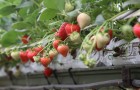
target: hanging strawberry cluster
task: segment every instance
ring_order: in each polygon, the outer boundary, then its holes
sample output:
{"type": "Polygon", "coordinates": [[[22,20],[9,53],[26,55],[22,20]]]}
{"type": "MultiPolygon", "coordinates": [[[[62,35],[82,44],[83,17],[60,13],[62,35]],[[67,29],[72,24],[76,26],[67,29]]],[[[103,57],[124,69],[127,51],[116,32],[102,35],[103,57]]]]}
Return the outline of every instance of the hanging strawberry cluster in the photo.
{"type": "MultiPolygon", "coordinates": [[[[85,13],[80,13],[77,17],[77,23],[73,23],[67,22],[62,23],[59,28],[53,35],[54,36],[53,39],[44,46],[41,45],[31,48],[24,49],[19,51],[20,50],[5,51],[8,52],[8,57],[10,57],[15,60],[19,60],[20,59],[22,63],[27,63],[28,61],[32,62],[36,62],[41,63],[44,67],[48,67],[48,66],[57,55],[60,54],[64,57],[65,57],[74,49],[80,48],[80,46],[82,42],[81,33],[81,29],[82,29],[90,24],[90,16],[89,16],[85,13]],[[78,47],[75,47],[76,46],[78,47]]],[[[31,39],[30,36],[26,35],[25,35],[21,37],[21,39],[22,43],[26,45],[30,40],[31,39]]]]}
{"type": "MultiPolygon", "coordinates": [[[[110,42],[113,37],[117,37],[121,39],[123,39],[129,42],[135,38],[136,37],[140,38],[140,24],[138,23],[134,25],[135,26],[129,24],[117,26],[117,21],[111,21],[114,19],[112,18],[108,20],[104,21],[102,25],[96,25],[96,27],[87,34],[83,35],[82,36],[82,31],[86,30],[85,29],[85,27],[89,26],[92,22],[92,20],[90,16],[86,13],[84,12],[80,12],[80,9],[75,8],[79,5],[76,6],[68,0],[66,0],[65,7],[65,14],[66,12],[65,19],[63,23],[62,23],[58,29],[54,30],[54,34],[53,32],[52,37],[50,41],[48,41],[46,45],[41,45],[36,47],[30,48],[25,49],[20,51],[18,50],[8,51],[8,53],[6,53],[7,59],[11,59],[18,60],[20,59],[23,63],[27,63],[28,61],[33,62],[41,63],[45,68],[45,70],[48,69],[48,66],[58,54],[60,54],[64,57],[65,57],[74,50],[78,48],[80,48],[80,52],[81,54],[83,50],[84,51],[87,53],[83,55],[79,54],[81,60],[85,63],[84,64],[90,67],[95,65],[96,63],[97,62],[93,59],[89,57],[92,53],[94,51],[102,51],[110,42]],[[73,16],[72,14],[70,18],[70,13],[73,13],[73,16]]],[[[21,40],[23,44],[27,44],[30,42],[31,38],[31,37],[27,35],[23,35],[21,38],[21,40]]]]}

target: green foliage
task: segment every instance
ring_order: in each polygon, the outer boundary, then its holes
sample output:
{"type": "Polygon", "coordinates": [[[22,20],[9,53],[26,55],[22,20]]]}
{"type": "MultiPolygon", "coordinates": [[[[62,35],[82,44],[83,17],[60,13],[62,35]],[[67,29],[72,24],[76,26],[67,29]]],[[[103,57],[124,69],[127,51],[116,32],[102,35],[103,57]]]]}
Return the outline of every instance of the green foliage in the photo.
{"type": "Polygon", "coordinates": [[[30,0],[31,1],[26,1],[20,4],[17,8],[22,8],[29,7],[33,5],[33,2],[30,0]]]}
{"type": "MultiPolygon", "coordinates": [[[[139,0],[135,0],[133,3],[133,0],[70,0],[75,6],[75,10],[72,11],[67,13],[64,12],[65,4],[66,0],[0,0],[0,27],[3,29],[9,30],[7,33],[9,34],[11,33],[11,35],[15,35],[13,41],[12,39],[12,42],[9,37],[7,38],[5,38],[9,35],[5,34],[3,35],[4,39],[2,41],[4,46],[7,46],[12,44],[16,44],[17,43],[15,39],[16,37],[17,39],[16,33],[14,34],[13,33],[12,31],[10,32],[10,30],[17,30],[17,31],[22,32],[28,30],[27,34],[31,34],[33,35],[31,36],[36,36],[36,33],[38,33],[38,36],[36,37],[44,37],[42,33],[47,32],[52,30],[49,29],[53,29],[53,27],[57,26],[57,29],[60,25],[60,23],[55,23],[55,22],[68,20],[66,21],[76,22],[75,18],[78,14],[78,11],[84,12],[88,13],[91,17],[92,19],[92,23],[98,24],[99,25],[101,24],[106,20],[110,18],[123,10],[123,6],[128,7],[137,3],[139,3],[139,0]],[[53,23],[55,25],[51,26],[49,26],[53,23]],[[6,40],[10,41],[8,45],[8,42],[7,41],[3,41],[6,40]]],[[[36,41],[36,38],[34,37],[34,40],[32,41],[36,41]]]]}
{"type": "Polygon", "coordinates": [[[58,11],[55,9],[47,9],[43,10],[43,11],[40,15],[38,19],[39,20],[44,21],[45,20],[49,20],[55,17],[56,16],[58,11]]]}
{"type": "Polygon", "coordinates": [[[13,5],[19,5],[20,4],[22,0],[4,0],[5,2],[13,5]]]}
{"type": "Polygon", "coordinates": [[[20,36],[21,33],[14,31],[16,30],[11,30],[9,31],[4,33],[1,38],[1,42],[2,46],[6,47],[12,45],[16,43],[18,43],[19,38],[17,37],[20,36]]]}
{"type": "Polygon", "coordinates": [[[45,6],[49,9],[53,9],[62,11],[63,9],[64,11],[65,0],[45,0],[43,1],[45,6]]]}
{"type": "Polygon", "coordinates": [[[0,9],[0,15],[5,16],[9,15],[10,14],[15,12],[16,10],[16,6],[14,5],[9,5],[11,6],[7,6],[0,9]]]}
{"type": "MultiPolygon", "coordinates": [[[[52,30],[56,29],[57,30],[63,22],[76,23],[77,23],[76,18],[79,13],[80,12],[84,12],[90,15],[92,23],[90,24],[95,24],[100,25],[105,21],[111,18],[115,15],[125,10],[127,10],[133,8],[139,8],[140,6],[139,5],[140,1],[138,0],[70,0],[74,6],[74,10],[69,12],[65,12],[65,4],[66,0],[0,0],[0,31],[1,29],[0,33],[0,44],[4,47],[8,47],[12,45],[18,46],[20,44],[21,46],[21,41],[20,39],[22,35],[27,34],[31,36],[33,42],[29,42],[32,43],[37,42],[41,40],[49,37],[50,41],[54,39],[54,35],[55,31],[52,30]]],[[[126,21],[119,25],[117,24],[115,28],[119,28],[122,24],[126,23],[126,21]]],[[[85,36],[88,34],[82,32],[81,36],[85,36]]],[[[44,39],[44,43],[49,42],[46,39],[44,39]]]]}
{"type": "MultiPolygon", "coordinates": [[[[33,24],[35,23],[37,18],[39,14],[38,11],[39,13],[39,9],[35,9],[37,10],[34,10],[34,12],[26,16],[25,21],[30,23],[33,24]]],[[[24,14],[23,13],[23,15],[24,15],[24,14]]]]}
{"type": "Polygon", "coordinates": [[[14,29],[22,30],[23,29],[27,29],[32,27],[32,25],[26,22],[17,22],[13,24],[12,27],[14,29]]]}

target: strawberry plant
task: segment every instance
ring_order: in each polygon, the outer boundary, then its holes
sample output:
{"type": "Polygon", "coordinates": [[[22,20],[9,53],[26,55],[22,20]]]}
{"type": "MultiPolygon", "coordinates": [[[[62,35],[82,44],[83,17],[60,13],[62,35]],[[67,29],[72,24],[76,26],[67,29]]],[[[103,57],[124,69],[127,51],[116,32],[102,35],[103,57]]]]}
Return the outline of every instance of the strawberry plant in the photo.
{"type": "MultiPolygon", "coordinates": [[[[74,50],[80,49],[79,52],[82,53],[82,49],[86,51],[83,60],[85,64],[91,67],[91,64],[95,64],[95,60],[87,57],[93,52],[104,50],[111,40],[115,37],[126,40],[128,43],[135,38],[140,38],[140,26],[138,22],[136,17],[130,19],[120,20],[116,20],[116,16],[117,17],[126,12],[132,8],[140,8],[138,0],[134,3],[130,0],[98,0],[100,1],[94,0],[4,0],[6,1],[1,1],[0,6],[0,46],[0,58],[4,58],[3,57],[11,62],[15,62],[18,63],[19,59],[25,63],[29,61],[34,62],[41,62],[42,65],[46,67],[50,64],[52,59],[58,54],[60,54],[65,57],[66,57],[69,52],[71,53],[74,50]]],[[[3,59],[0,62],[6,62],[3,59]]]]}

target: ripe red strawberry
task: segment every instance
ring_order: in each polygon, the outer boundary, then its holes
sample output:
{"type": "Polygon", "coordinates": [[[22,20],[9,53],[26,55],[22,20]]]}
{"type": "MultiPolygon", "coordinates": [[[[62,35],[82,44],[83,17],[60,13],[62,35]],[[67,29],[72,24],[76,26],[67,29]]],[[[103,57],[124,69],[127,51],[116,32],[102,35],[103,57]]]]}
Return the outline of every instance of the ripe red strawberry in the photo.
{"type": "Polygon", "coordinates": [[[28,52],[32,51],[30,50],[32,49],[27,49],[26,52],[28,55],[28,52]]]}
{"type": "Polygon", "coordinates": [[[65,30],[65,28],[68,23],[66,22],[64,22],[60,27],[58,31],[58,32],[55,33],[55,36],[60,38],[61,40],[65,40],[67,38],[67,34],[65,30]]]}
{"type": "Polygon", "coordinates": [[[31,38],[27,35],[23,35],[25,36],[22,36],[21,40],[23,44],[27,44],[31,38]]]}
{"type": "Polygon", "coordinates": [[[43,66],[46,67],[51,63],[51,59],[47,57],[44,57],[40,58],[40,61],[43,66]]]}
{"type": "Polygon", "coordinates": [[[114,38],[113,37],[113,31],[110,29],[109,28],[108,34],[110,35],[110,39],[114,38]]]}
{"type": "Polygon", "coordinates": [[[50,77],[52,75],[53,71],[51,68],[47,67],[46,67],[43,72],[45,76],[50,77]]]}
{"type": "Polygon", "coordinates": [[[69,47],[67,45],[61,44],[63,45],[59,45],[57,49],[58,52],[65,57],[66,57],[69,51],[69,47]]]}
{"type": "Polygon", "coordinates": [[[79,25],[75,24],[67,24],[65,28],[67,35],[69,35],[74,32],[77,31],[75,32],[80,32],[80,28],[79,25]]]}
{"type": "Polygon", "coordinates": [[[20,51],[19,56],[20,54],[20,58],[24,64],[25,63],[28,61],[27,52],[23,51],[20,51]]]}
{"type": "Polygon", "coordinates": [[[39,47],[34,47],[36,48],[32,49],[38,53],[43,53],[43,46],[37,46],[39,47]]]}
{"type": "Polygon", "coordinates": [[[138,23],[136,23],[133,27],[133,32],[136,37],[140,38],[140,24],[138,23]]]}
{"type": "Polygon", "coordinates": [[[27,55],[28,59],[30,59],[33,63],[34,61],[33,57],[37,55],[37,52],[33,51],[29,51],[27,55]]]}
{"type": "Polygon", "coordinates": [[[59,44],[61,41],[62,40],[54,40],[53,42],[53,46],[57,51],[57,48],[59,44]]]}

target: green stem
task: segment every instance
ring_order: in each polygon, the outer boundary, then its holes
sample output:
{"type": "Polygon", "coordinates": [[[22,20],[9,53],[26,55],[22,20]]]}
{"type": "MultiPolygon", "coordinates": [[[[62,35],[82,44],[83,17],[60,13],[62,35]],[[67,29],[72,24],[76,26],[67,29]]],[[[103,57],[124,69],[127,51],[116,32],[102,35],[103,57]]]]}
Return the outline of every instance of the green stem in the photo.
{"type": "Polygon", "coordinates": [[[96,44],[96,36],[93,43],[94,44],[92,44],[90,49],[88,53],[88,55],[91,54],[92,51],[96,44]]]}
{"type": "Polygon", "coordinates": [[[84,43],[88,40],[89,40],[90,36],[94,35],[97,31],[97,28],[96,28],[92,30],[85,38],[82,43],[79,51],[82,51],[82,47],[84,43]]]}
{"type": "Polygon", "coordinates": [[[121,12],[109,19],[106,21],[113,21],[115,18],[128,11],[129,10],[126,10],[121,12]]]}
{"type": "MultiPolygon", "coordinates": [[[[51,45],[49,42],[48,45],[43,48],[37,55],[39,55],[42,51],[48,47],[52,46],[51,45]]],[[[50,48],[49,47],[49,49],[50,49],[50,48]]]]}
{"type": "Polygon", "coordinates": [[[107,24],[108,21],[105,21],[99,28],[99,30],[98,28],[96,34],[98,34],[103,27],[103,26],[107,24]]]}

